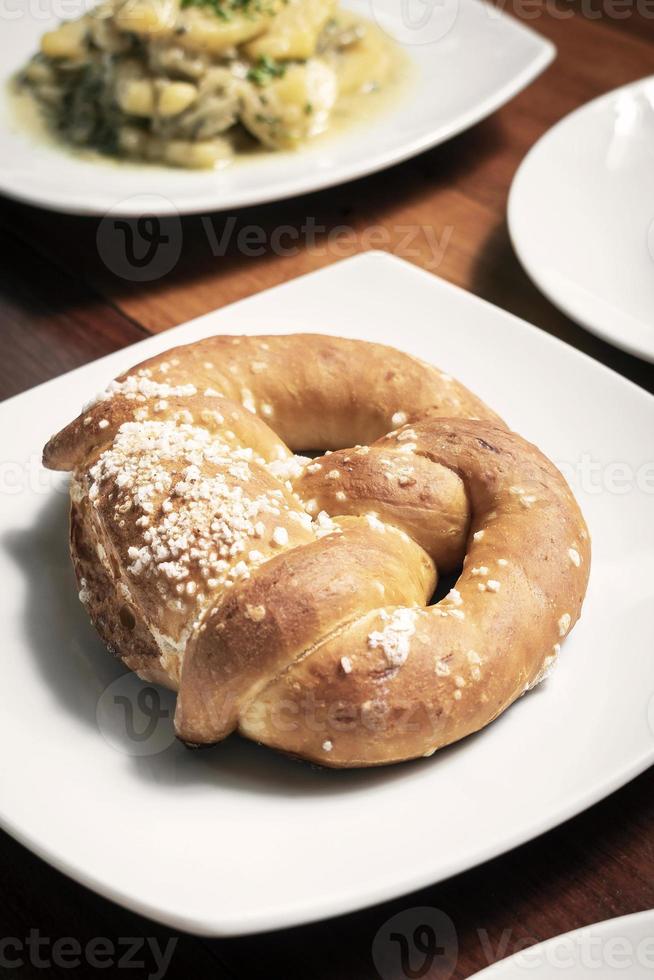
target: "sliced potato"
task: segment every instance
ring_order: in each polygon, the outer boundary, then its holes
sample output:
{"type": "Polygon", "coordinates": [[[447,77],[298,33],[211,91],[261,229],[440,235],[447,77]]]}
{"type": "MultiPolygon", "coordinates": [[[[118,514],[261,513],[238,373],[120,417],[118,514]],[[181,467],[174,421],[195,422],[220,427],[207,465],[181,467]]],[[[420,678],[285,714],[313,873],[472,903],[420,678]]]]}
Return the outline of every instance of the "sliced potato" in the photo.
{"type": "Polygon", "coordinates": [[[171,117],[179,114],[191,106],[196,99],[198,94],[198,90],[196,86],[187,82],[173,82],[169,83],[163,83],[159,93],[158,102],[158,112],[161,117],[171,117]]]}
{"type": "Polygon", "coordinates": [[[243,85],[241,120],[248,130],[265,145],[272,148],[291,148],[325,129],[338,94],[338,85],[335,72],[321,59],[312,59],[303,64],[295,64],[289,67],[282,77],[261,88],[247,82],[243,85]]]}
{"type": "Polygon", "coordinates": [[[163,161],[172,165],[195,169],[212,169],[228,161],[231,155],[231,149],[228,141],[221,139],[192,142],[172,140],[165,143],[163,151],[163,161]]]}
{"type": "Polygon", "coordinates": [[[331,56],[330,63],[334,66],[338,76],[340,94],[347,95],[364,92],[383,85],[391,73],[393,62],[388,40],[381,30],[370,26],[363,37],[344,51],[331,56]]]}
{"type": "Polygon", "coordinates": [[[222,19],[209,8],[197,7],[189,7],[181,11],[177,24],[179,31],[176,41],[179,46],[187,49],[218,54],[251,40],[267,30],[276,12],[283,4],[285,0],[263,0],[257,9],[251,12],[242,12],[234,11],[228,18],[222,19]]]}
{"type": "Polygon", "coordinates": [[[53,67],[49,64],[36,58],[28,63],[21,76],[28,82],[36,86],[49,85],[56,81],[56,77],[53,67]]]}
{"type": "Polygon", "coordinates": [[[166,35],[171,33],[176,24],[179,13],[179,0],[125,0],[116,10],[114,17],[114,24],[119,31],[148,36],[160,34],[166,35]]]}
{"type": "Polygon", "coordinates": [[[151,80],[143,78],[134,78],[121,81],[117,87],[117,100],[124,113],[140,117],[150,117],[154,115],[155,109],[155,89],[151,80]]]}
{"type": "Polygon", "coordinates": [[[45,33],[41,40],[41,51],[47,57],[55,59],[82,60],[87,56],[87,39],[89,27],[89,17],[83,17],[77,20],[65,22],[55,30],[45,33]]]}
{"type": "Polygon", "coordinates": [[[336,9],[337,0],[288,0],[287,4],[277,13],[267,31],[245,47],[245,54],[254,61],[262,57],[266,57],[282,60],[306,60],[315,54],[318,38],[325,25],[336,9]]]}
{"type": "Polygon", "coordinates": [[[214,166],[225,158],[226,137],[240,150],[244,137],[239,122],[262,144],[273,149],[293,148],[327,128],[338,95],[366,91],[386,82],[394,61],[383,33],[353,15],[337,11],[339,0],[100,0],[93,11],[44,35],[41,52],[21,74],[50,118],[69,142],[96,147],[104,152],[192,167],[214,166]]]}

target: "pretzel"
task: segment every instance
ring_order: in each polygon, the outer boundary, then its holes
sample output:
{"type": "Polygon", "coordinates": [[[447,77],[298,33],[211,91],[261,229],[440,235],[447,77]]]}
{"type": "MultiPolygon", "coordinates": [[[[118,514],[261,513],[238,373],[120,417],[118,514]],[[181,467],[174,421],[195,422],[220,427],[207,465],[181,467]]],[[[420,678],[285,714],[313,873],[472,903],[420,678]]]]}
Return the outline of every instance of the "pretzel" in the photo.
{"type": "Polygon", "coordinates": [[[590,543],[586,525],[568,485],[553,464],[462,385],[428,364],[383,345],[312,335],[256,337],[215,337],[153,357],[120,378],[45,448],[44,461],[49,468],[71,470],[71,551],[83,601],[107,646],[144,679],[177,689],[176,734],[189,745],[213,745],[235,732],[291,755],[332,767],[373,766],[425,756],[486,726],[549,672],[580,613],[589,575],[590,543]],[[459,571],[455,586],[431,605],[439,575],[459,571]],[[327,453],[313,460],[293,453],[321,448],[327,453]]]}

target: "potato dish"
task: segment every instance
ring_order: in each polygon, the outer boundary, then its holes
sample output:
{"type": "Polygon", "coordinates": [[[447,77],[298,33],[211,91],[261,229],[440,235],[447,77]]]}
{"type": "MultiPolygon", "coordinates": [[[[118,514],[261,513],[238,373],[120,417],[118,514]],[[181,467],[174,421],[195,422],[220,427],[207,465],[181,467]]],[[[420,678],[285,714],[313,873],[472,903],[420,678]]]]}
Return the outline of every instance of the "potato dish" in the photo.
{"type": "Polygon", "coordinates": [[[274,150],[294,148],[329,128],[336,106],[349,96],[374,91],[387,84],[392,74],[394,45],[379,28],[338,8],[337,0],[109,0],[91,12],[42,36],[41,49],[19,75],[18,84],[34,96],[50,128],[68,143],[114,156],[184,167],[214,168],[237,153],[259,145],[274,150]]]}

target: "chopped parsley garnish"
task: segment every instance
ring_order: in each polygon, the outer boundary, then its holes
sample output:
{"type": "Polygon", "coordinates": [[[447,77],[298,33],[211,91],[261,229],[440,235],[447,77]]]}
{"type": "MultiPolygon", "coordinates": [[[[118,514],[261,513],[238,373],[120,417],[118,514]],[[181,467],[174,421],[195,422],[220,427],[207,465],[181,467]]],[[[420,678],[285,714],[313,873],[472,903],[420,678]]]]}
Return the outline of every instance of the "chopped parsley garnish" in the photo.
{"type": "Polygon", "coordinates": [[[220,18],[224,20],[230,20],[235,14],[240,13],[248,15],[259,13],[266,9],[265,3],[260,0],[181,0],[181,8],[183,9],[194,6],[208,8],[220,18]]]}
{"type": "Polygon", "coordinates": [[[247,78],[250,81],[259,86],[264,86],[270,83],[273,79],[283,77],[286,71],[286,66],[276,61],[268,56],[261,56],[252,68],[248,71],[247,78]]]}

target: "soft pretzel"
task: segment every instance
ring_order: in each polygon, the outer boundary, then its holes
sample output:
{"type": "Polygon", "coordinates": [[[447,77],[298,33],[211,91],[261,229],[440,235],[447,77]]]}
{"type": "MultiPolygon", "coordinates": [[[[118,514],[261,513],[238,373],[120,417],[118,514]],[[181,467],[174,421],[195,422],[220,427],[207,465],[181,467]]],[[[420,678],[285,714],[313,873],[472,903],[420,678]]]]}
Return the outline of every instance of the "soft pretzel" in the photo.
{"type": "Polygon", "coordinates": [[[589,575],[590,543],[583,517],[564,479],[551,462],[458,382],[429,365],[383,345],[313,335],[259,337],[214,337],[152,358],[121,377],[44,449],[50,468],[72,470],[71,549],[82,599],[106,644],[139,676],[177,689],[176,732],[189,745],[215,744],[234,731],[290,754],[335,767],[378,765],[423,756],[484,727],[547,674],[580,613],[589,575]],[[431,606],[438,574],[461,570],[456,586],[431,606]],[[318,460],[294,456],[294,450],[328,449],[318,460]]]}

